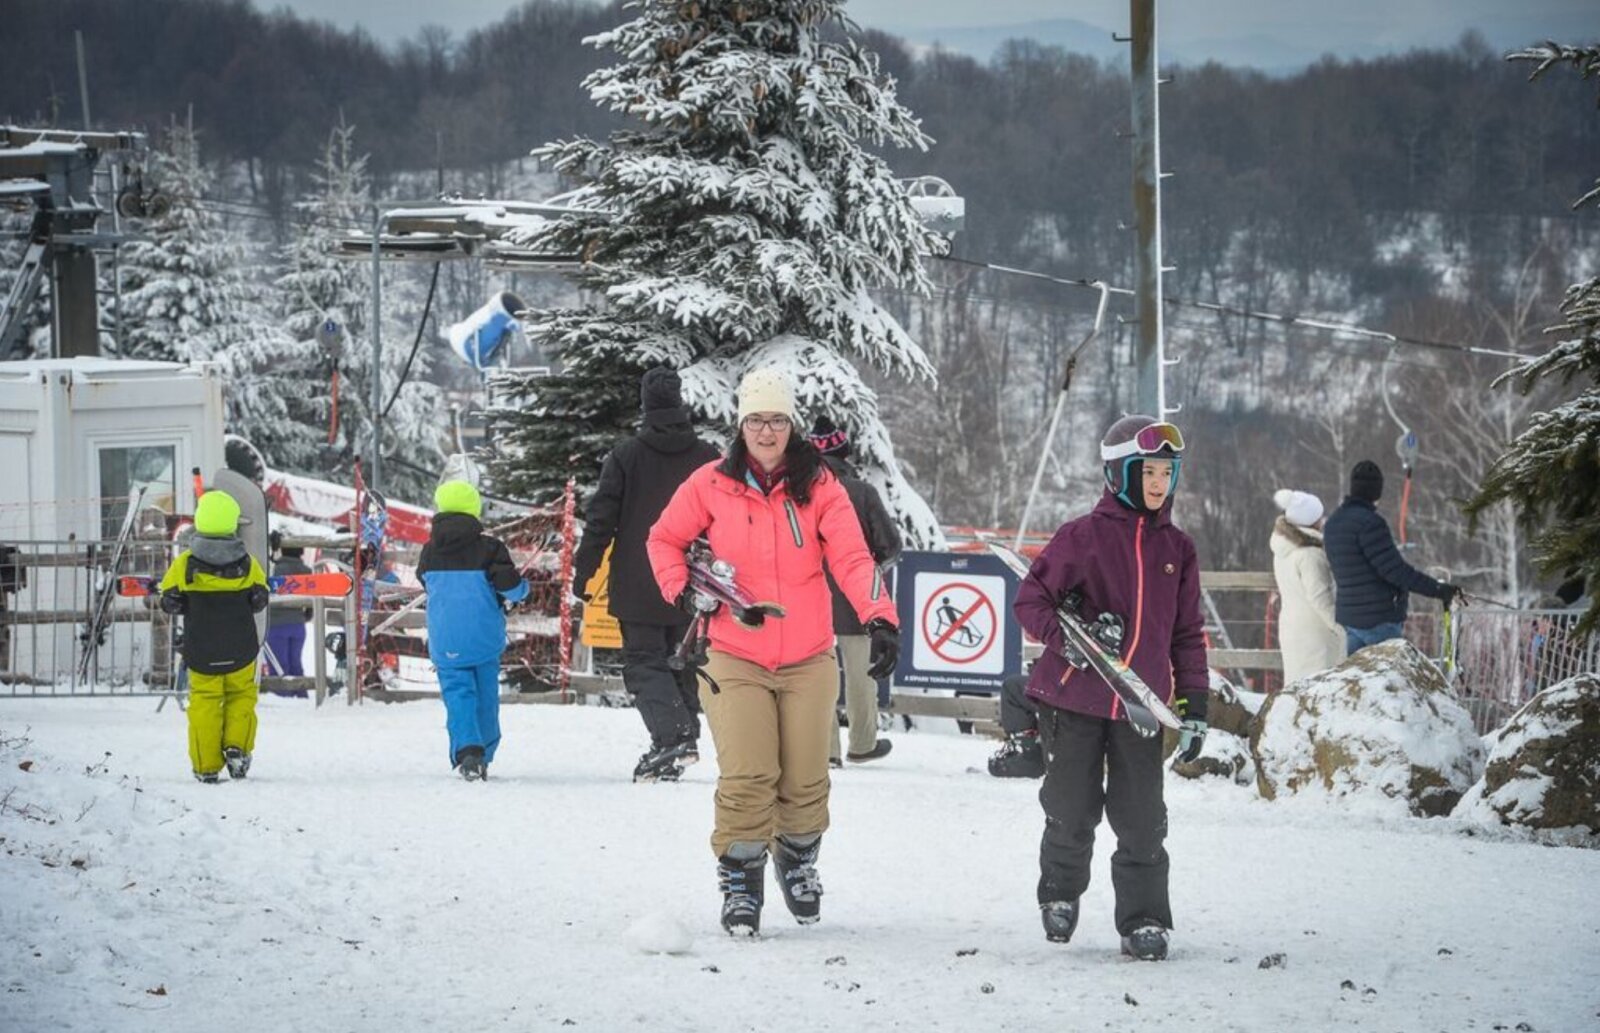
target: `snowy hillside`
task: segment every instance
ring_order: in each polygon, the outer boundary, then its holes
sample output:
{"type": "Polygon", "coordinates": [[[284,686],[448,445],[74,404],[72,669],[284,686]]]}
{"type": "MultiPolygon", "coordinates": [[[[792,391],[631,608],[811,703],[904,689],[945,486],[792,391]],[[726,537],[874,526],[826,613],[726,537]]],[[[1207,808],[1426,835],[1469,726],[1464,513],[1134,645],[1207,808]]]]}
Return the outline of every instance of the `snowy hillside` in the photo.
{"type": "Polygon", "coordinates": [[[1402,819],[1295,799],[1265,804],[1247,787],[1169,778],[1176,939],[1168,964],[1123,962],[1111,923],[1106,830],[1077,940],[1065,949],[1044,941],[1032,899],[1040,818],[1033,782],[1002,782],[979,773],[990,742],[930,732],[900,734],[887,761],[838,773],[821,869],[827,889],[822,924],[801,929],[769,906],[764,940],[735,943],[720,933],[709,835],[714,765],[709,756],[679,785],[632,786],[627,779],[643,736],[631,710],[508,706],[506,741],[488,784],[467,784],[447,773],[441,710],[431,703],[314,710],[302,701],[264,701],[254,770],[248,782],[202,787],[188,776],[182,714],[147,700],[16,700],[0,704],[0,1030],[127,1031],[609,1029],[724,1031],[756,1029],[1584,1030],[1600,1025],[1600,851],[1539,847],[1451,822],[1402,819]],[[636,946],[640,922],[685,926],[694,939],[686,955],[647,955],[636,946]]]}

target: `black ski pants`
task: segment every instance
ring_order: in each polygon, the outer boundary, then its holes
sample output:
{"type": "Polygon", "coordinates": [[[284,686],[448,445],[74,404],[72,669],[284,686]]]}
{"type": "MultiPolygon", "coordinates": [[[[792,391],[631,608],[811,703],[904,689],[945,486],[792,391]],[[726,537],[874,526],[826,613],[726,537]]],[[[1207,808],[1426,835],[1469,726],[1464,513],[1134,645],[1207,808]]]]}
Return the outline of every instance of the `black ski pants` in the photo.
{"type": "Polygon", "coordinates": [[[1148,920],[1172,928],[1168,890],[1169,860],[1164,844],[1168,823],[1163,796],[1162,736],[1140,737],[1128,722],[1086,715],[1041,704],[1038,708],[1041,739],[1047,763],[1040,799],[1046,818],[1040,853],[1039,903],[1077,899],[1088,886],[1095,830],[1104,812],[1118,841],[1111,863],[1116,929],[1124,935],[1148,920]]]}
{"type": "Polygon", "coordinates": [[[621,621],[623,676],[625,689],[632,698],[651,737],[653,749],[668,746],[687,739],[699,739],[699,706],[693,670],[674,672],[668,664],[689,624],[661,625],[621,621]]]}
{"type": "Polygon", "coordinates": [[[1008,736],[1036,730],[1038,726],[1038,704],[1026,696],[1028,677],[1024,675],[1016,675],[1003,680],[1000,696],[1000,722],[1002,729],[1008,736]]]}

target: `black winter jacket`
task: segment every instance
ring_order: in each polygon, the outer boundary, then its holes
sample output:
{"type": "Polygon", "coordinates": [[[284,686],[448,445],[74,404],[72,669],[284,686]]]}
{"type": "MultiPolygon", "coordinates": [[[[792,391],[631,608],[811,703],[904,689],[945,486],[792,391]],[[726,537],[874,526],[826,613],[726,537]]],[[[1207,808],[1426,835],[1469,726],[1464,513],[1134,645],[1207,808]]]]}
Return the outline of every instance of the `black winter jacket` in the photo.
{"type": "Polygon", "coordinates": [[[573,594],[582,594],[600,564],[607,547],[614,544],[609,570],[609,610],[617,619],[634,623],[670,626],[686,623],[688,616],[663,600],[644,546],[650,530],[679,486],[698,468],[719,458],[719,450],[697,437],[682,408],[646,412],[640,432],[615,446],[604,462],[597,488],[586,505],[584,532],[574,558],[573,594]]]}
{"type": "Polygon", "coordinates": [[[1328,519],[1324,529],[1324,546],[1336,585],[1335,618],[1344,627],[1365,629],[1388,623],[1403,623],[1408,611],[1408,593],[1413,592],[1438,599],[1446,595],[1441,583],[1412,567],[1399,553],[1387,523],[1370,501],[1348,497],[1328,519]]]}
{"type": "MultiPolygon", "coordinates": [[[[829,469],[839,478],[855,510],[869,551],[881,571],[874,590],[883,591],[881,568],[895,560],[901,552],[902,542],[897,526],[874,488],[856,475],[847,463],[834,457],[824,457],[829,469]]],[[[834,630],[836,635],[861,635],[864,630],[855,609],[841,591],[830,572],[828,578],[832,596],[834,630]]]]}

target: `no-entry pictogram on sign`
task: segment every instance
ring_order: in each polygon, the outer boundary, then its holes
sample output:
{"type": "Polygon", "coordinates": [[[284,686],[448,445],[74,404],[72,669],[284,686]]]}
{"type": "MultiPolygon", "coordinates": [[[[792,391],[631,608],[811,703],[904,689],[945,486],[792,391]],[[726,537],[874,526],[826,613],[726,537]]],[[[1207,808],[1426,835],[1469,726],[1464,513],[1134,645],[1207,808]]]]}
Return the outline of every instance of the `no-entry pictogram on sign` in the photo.
{"type": "Polygon", "coordinates": [[[914,611],[917,617],[913,649],[915,666],[922,670],[998,675],[1005,667],[1003,616],[1007,600],[1005,579],[995,576],[924,571],[913,576],[914,611]]]}

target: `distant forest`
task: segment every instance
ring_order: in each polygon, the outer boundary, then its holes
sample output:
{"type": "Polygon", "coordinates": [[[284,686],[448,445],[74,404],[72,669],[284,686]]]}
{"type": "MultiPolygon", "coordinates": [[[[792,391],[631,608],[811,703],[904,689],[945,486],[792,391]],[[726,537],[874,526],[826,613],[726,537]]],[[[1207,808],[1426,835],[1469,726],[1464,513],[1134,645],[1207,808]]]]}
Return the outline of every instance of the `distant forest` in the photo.
{"type": "MultiPolygon", "coordinates": [[[[447,168],[447,182],[525,154],[539,143],[571,133],[603,134],[614,123],[582,93],[580,78],[607,58],[580,39],[624,20],[620,5],[531,0],[495,24],[458,38],[433,27],[398,47],[383,47],[364,34],[259,9],[245,0],[13,0],[6,5],[6,69],[0,80],[0,118],[21,124],[81,125],[73,30],[83,30],[88,56],[92,114],[97,126],[155,128],[192,110],[209,159],[246,164],[255,201],[276,207],[285,201],[341,116],[357,128],[378,180],[401,170],[447,168]]],[[[1325,61],[1287,79],[1213,65],[1168,69],[1176,79],[1163,93],[1163,157],[1176,176],[1169,182],[1169,236],[1178,256],[1214,224],[1245,218],[1280,223],[1282,259],[1301,268],[1348,255],[1355,269],[1367,248],[1361,217],[1422,210],[1449,212],[1461,234],[1471,232],[1474,215],[1560,215],[1600,168],[1600,124],[1581,82],[1561,80],[1528,89],[1525,74],[1469,37],[1444,49],[1372,61],[1325,61]]],[[[1041,212],[1070,252],[1099,251],[1127,210],[1127,82],[1121,69],[1019,40],[987,64],[939,52],[916,60],[895,38],[871,31],[864,36],[937,142],[929,153],[895,157],[904,174],[940,174],[968,199],[968,229],[957,250],[1007,261],[1056,246],[1039,236],[1041,212]]]]}

